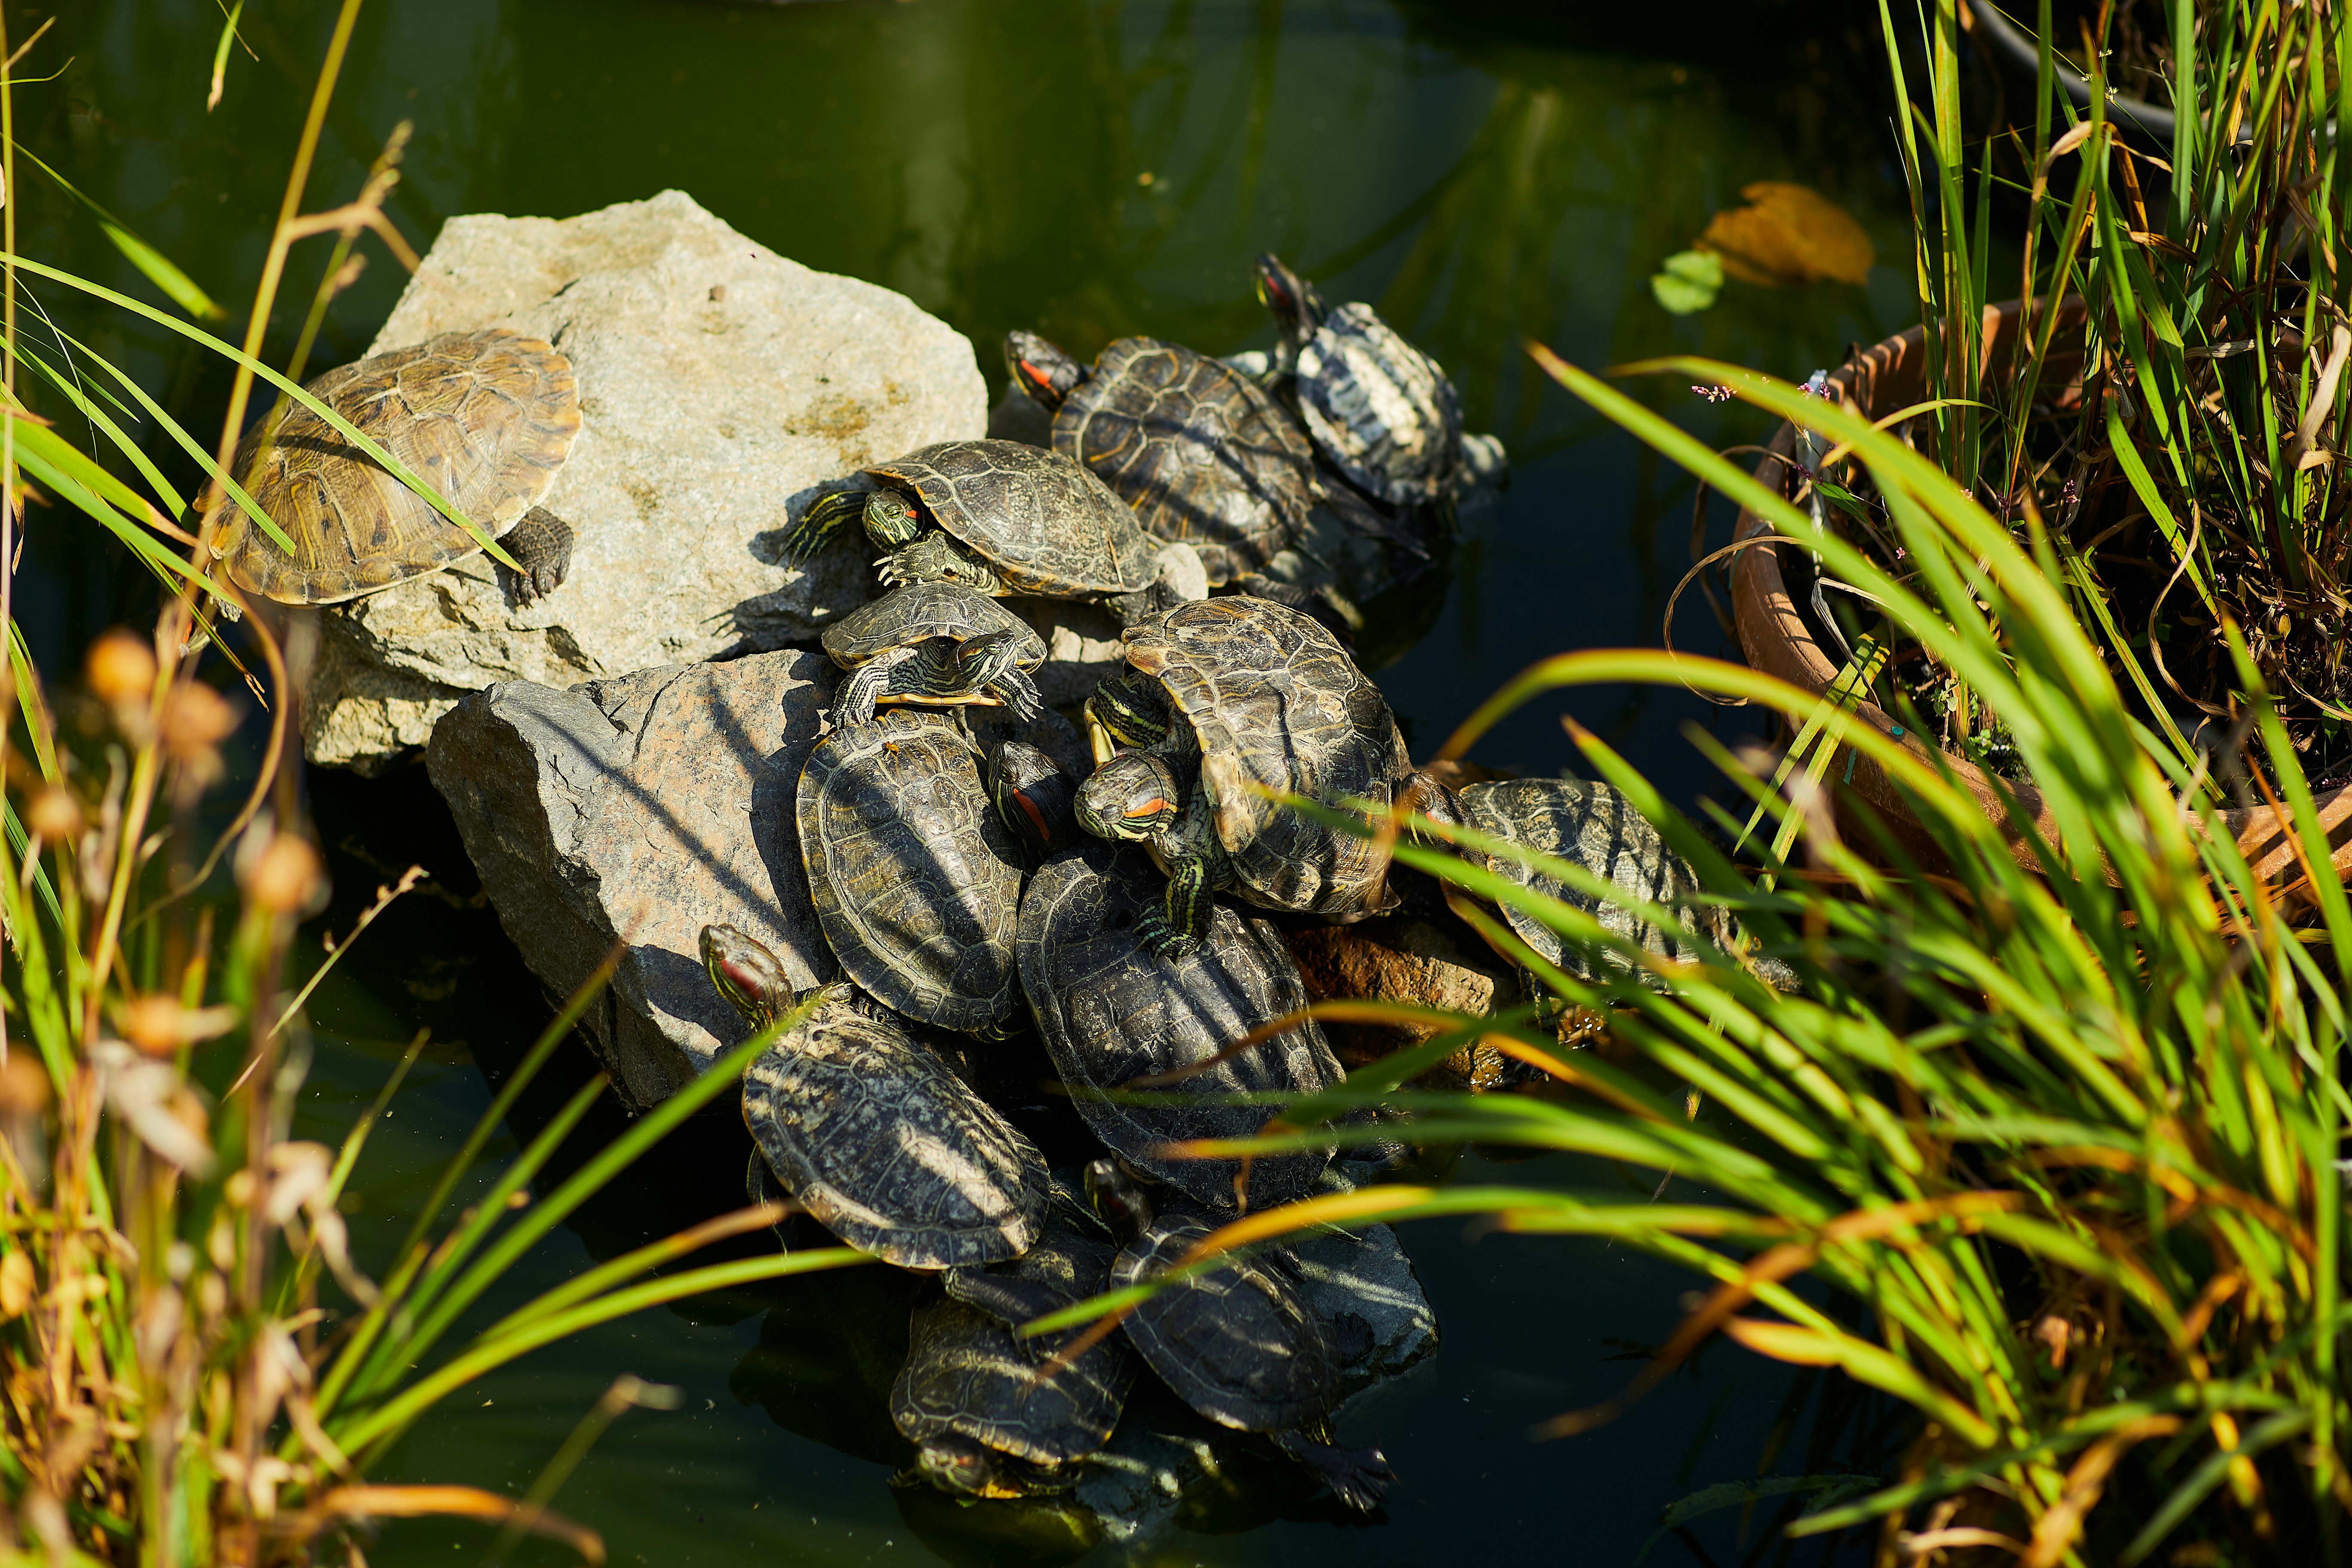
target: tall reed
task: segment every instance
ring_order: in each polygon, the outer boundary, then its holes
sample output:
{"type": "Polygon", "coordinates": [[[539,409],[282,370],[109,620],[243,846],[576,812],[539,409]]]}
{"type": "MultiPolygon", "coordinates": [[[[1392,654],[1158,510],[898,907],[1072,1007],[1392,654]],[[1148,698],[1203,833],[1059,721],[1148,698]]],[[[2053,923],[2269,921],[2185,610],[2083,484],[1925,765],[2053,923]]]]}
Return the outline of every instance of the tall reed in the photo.
{"type": "MultiPolygon", "coordinates": [[[[2149,745],[2093,640],[2074,622],[2047,534],[2013,532],[1920,452],[1801,389],[1725,364],[1687,359],[1646,367],[1718,385],[1852,453],[1885,501],[1914,573],[1902,581],[1843,541],[1823,542],[1824,566],[1879,596],[1891,619],[2001,707],[2060,826],[2030,873],[1937,754],[1838,716],[1816,698],[1744,667],[1644,650],[1569,653],[1528,669],[1470,716],[1441,754],[1462,756],[1501,715],[1548,694],[1621,681],[1685,685],[1775,710],[1793,726],[1827,719],[1827,765],[1864,753],[1895,777],[1951,869],[1922,875],[1897,842],[1848,842],[1811,774],[1780,777],[1693,731],[1739,804],[1789,831],[1749,838],[1762,874],[1747,875],[1605,744],[1568,722],[1592,772],[1628,795],[1769,953],[1798,972],[1801,990],[1775,992],[1737,960],[1673,965],[1604,927],[1592,911],[1498,876],[1479,857],[1509,858],[1696,942],[1698,910],[1652,908],[1583,868],[1419,818],[1389,823],[1398,859],[1480,900],[1527,912],[1597,961],[1594,982],[1549,964],[1492,915],[1472,922],[1549,992],[1607,1016],[1610,1051],[1568,1051],[1524,1007],[1484,1018],[1357,1002],[1318,1004],[1326,1016],[1406,1017],[1439,1034],[1279,1114],[1294,1129],[1377,1100],[1412,1108],[1419,1137],[1566,1150],[1644,1171],[1660,1195],[1386,1184],[1247,1216],[1203,1241],[1198,1263],[1315,1225],[1477,1212],[1517,1232],[1611,1236],[1691,1268],[1714,1288],[1623,1394],[1547,1424],[1545,1438],[1591,1431],[1717,1334],[1795,1366],[1833,1369],[1912,1410],[1911,1437],[1862,1495],[1793,1517],[1790,1535],[1868,1528],[1888,1565],[1948,1552],[2036,1564],[2337,1561],[2346,1504],[2345,1428],[2352,1400],[2341,1360],[2345,997],[2336,957],[2352,937],[2352,908],[2332,875],[2312,882],[2315,925],[2255,875],[2169,750],[2149,745]],[[1552,1076],[1555,1094],[1473,1096],[1414,1089],[1417,1076],[1479,1037],[1552,1076]]],[[[1600,412],[1792,532],[1807,522],[1791,502],[1603,382],[1537,351],[1547,370],[1600,412]]],[[[2307,872],[2328,854],[2294,742],[2242,638],[2235,639],[2252,738],[2307,872]]],[[[1268,1152],[1332,1136],[1326,1128],[1198,1150],[1268,1152]]],[[[1108,1296],[1066,1317],[1122,1307],[1108,1296]]]]}
{"type": "MultiPolygon", "coordinates": [[[[359,5],[344,0],[299,142],[241,349],[193,323],[218,310],[166,258],[48,171],[181,313],[161,310],[15,252],[16,193],[5,81],[0,81],[6,284],[34,274],[164,328],[236,367],[218,438],[202,444],[130,375],[69,339],[76,374],[16,336],[13,290],[0,325],[0,613],[8,649],[0,681],[0,760],[6,780],[0,880],[8,945],[0,973],[0,1559],[163,1565],[311,1562],[378,1518],[462,1514],[555,1536],[601,1562],[601,1542],[543,1507],[562,1469],[523,1502],[468,1486],[373,1486],[366,1473],[439,1398],[531,1350],[625,1313],[713,1289],[865,1260],[838,1247],[691,1266],[702,1247],[773,1222],[772,1205],[729,1215],[604,1263],[467,1335],[457,1325],[516,1260],[629,1163],[731,1083],[774,1031],[757,1036],[541,1197],[530,1186],[606,1085],[601,1075],[581,1089],[470,1207],[446,1212],[509,1110],[610,976],[609,962],[551,1022],[445,1170],[381,1281],[365,1278],[350,1255],[337,1200],[424,1043],[421,1036],[337,1147],[289,1133],[308,1058],[302,1007],[324,966],[295,990],[289,941],[325,891],[288,746],[301,694],[307,613],[247,601],[213,569],[204,507],[187,507],[141,439],[167,441],[267,531],[284,536],[228,469],[257,381],[285,408],[297,401],[370,445],[296,384],[353,244],[370,231],[411,267],[416,258],[383,213],[406,128],[397,130],[355,200],[320,215],[299,210],[312,155],[359,5]],[[107,633],[74,675],[38,669],[12,613],[13,538],[31,483],[58,515],[106,531],[164,588],[152,631],[107,633]],[[289,253],[314,237],[335,247],[286,371],[263,362],[264,331],[289,253]],[[221,800],[240,683],[266,710],[268,733],[256,777],[235,803],[221,800]],[[21,370],[80,417],[99,445],[88,451],[31,408],[21,370]],[[245,632],[225,636],[218,616],[242,611],[245,632]]],[[[384,461],[462,527],[475,526],[395,463],[384,461]]],[[[380,895],[326,964],[414,878],[380,895]]]]}

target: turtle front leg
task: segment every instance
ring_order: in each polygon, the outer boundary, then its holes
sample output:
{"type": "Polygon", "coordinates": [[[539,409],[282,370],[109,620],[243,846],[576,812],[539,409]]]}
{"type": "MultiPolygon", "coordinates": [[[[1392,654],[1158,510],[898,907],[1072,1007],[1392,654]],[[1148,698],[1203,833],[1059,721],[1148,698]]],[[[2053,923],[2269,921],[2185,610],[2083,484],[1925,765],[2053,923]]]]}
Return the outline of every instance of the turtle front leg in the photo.
{"type": "Polygon", "coordinates": [[[1026,671],[1015,668],[1008,669],[986,685],[984,690],[996,698],[1024,723],[1034,721],[1044,710],[1042,694],[1032,678],[1026,671]]]}
{"type": "Polygon", "coordinates": [[[875,561],[884,585],[894,587],[914,583],[943,581],[961,583],[991,596],[1003,596],[1013,590],[988,563],[942,531],[931,531],[875,561]]]}
{"type": "Polygon", "coordinates": [[[877,705],[882,696],[907,689],[903,678],[905,667],[914,658],[915,648],[894,649],[857,667],[837,688],[832,715],[835,726],[870,723],[874,720],[877,705]]]}
{"type": "Polygon", "coordinates": [[[798,569],[821,552],[844,524],[862,518],[867,504],[867,492],[852,490],[819,497],[784,535],[782,552],[785,565],[798,569]]]}
{"type": "Polygon", "coordinates": [[[575,542],[575,533],[564,520],[542,507],[534,507],[499,542],[522,569],[520,573],[501,566],[500,574],[516,605],[526,607],[559,588],[567,578],[575,542]]]}
{"type": "Polygon", "coordinates": [[[1206,858],[1191,856],[1172,863],[1162,909],[1147,910],[1138,922],[1138,935],[1157,956],[1178,962],[1196,952],[1210,932],[1213,909],[1206,858]]]}

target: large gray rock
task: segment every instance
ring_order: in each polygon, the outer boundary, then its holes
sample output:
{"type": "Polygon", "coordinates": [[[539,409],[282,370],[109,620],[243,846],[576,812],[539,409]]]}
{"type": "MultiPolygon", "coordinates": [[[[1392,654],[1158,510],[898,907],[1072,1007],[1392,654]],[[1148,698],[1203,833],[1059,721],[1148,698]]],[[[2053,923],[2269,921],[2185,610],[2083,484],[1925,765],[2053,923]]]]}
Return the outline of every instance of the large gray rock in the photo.
{"type": "Polygon", "coordinates": [[[830,620],[870,597],[873,577],[858,551],[832,550],[803,573],[781,564],[782,531],[822,486],[929,442],[981,436],[988,424],[987,395],[969,341],[896,293],[859,280],[814,272],[748,240],[678,191],[563,220],[476,214],[449,220],[370,350],[376,353],[448,331],[503,324],[549,339],[573,361],[582,397],[583,431],[545,501],[578,535],[570,579],[528,610],[510,605],[491,561],[479,556],[331,611],[305,722],[306,752],[314,763],[372,770],[427,739],[436,720],[467,691],[518,679],[557,688],[638,669],[812,642],[830,620]]]}
{"type": "Polygon", "coordinates": [[[835,673],[823,656],[794,649],[697,667],[664,666],[564,690],[529,681],[503,681],[459,700],[434,728],[425,759],[504,928],[550,993],[569,995],[620,941],[626,950],[608,991],[584,1019],[589,1037],[632,1108],[648,1108],[690,1079],[744,1032],[701,968],[698,936],[705,923],[731,922],[777,951],[797,989],[832,978],[835,966],[814,918],[800,856],[793,805],[799,772],[818,736],[835,673]]]}

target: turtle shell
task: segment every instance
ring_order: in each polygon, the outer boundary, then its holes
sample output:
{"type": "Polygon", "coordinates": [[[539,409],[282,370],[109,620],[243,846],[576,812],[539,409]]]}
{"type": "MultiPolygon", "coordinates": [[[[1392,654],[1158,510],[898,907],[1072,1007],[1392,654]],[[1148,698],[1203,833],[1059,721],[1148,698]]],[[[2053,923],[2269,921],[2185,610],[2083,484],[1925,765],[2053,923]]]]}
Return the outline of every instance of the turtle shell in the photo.
{"type": "MultiPolygon", "coordinates": [[[[1650,904],[1674,908],[1701,891],[1696,873],[1622,795],[1606,784],[1570,779],[1534,778],[1473,784],[1456,792],[1464,825],[1539,854],[1577,864],[1650,904]]],[[[1480,857],[1496,875],[1592,914],[1605,929],[1669,960],[1691,961],[1721,954],[1703,953],[1612,902],[1598,900],[1510,858],[1480,857]]],[[[1623,961],[1566,945],[1559,934],[1515,907],[1505,905],[1501,912],[1513,931],[1547,960],[1583,980],[1602,978],[1593,964],[1597,956],[1615,975],[1624,973],[1623,961]]],[[[1703,906],[1687,910],[1685,922],[1708,932],[1724,923],[1722,910],[1703,906]]],[[[1643,980],[1662,989],[1664,978],[1643,970],[1643,980]]]]}
{"type": "MultiPolygon", "coordinates": [[[[547,492],[578,435],[582,415],[570,360],[543,341],[495,328],[445,335],[329,371],[306,387],[494,538],[509,531],[547,492]]],[[[293,405],[264,453],[266,420],[246,435],[230,470],[297,547],[289,556],[232,500],[213,545],[235,583],[285,604],[331,604],[375,592],[476,553],[481,546],[306,406],[293,405]]]]}
{"type": "Polygon", "coordinates": [[[1394,331],[1370,306],[1357,301],[1332,310],[1300,351],[1294,372],[1301,417],[1319,447],[1357,486],[1380,499],[1400,505],[1437,502],[1452,491],[1462,459],[1462,419],[1457,392],[1438,364],[1394,331]]]}
{"type": "Polygon", "coordinates": [[[1201,556],[1210,584],[1217,586],[1263,566],[1286,546],[1318,499],[1313,447],[1297,424],[1255,383],[1233,367],[1175,344],[1140,336],[1114,341],[1057,413],[1053,428],[1054,449],[1084,463],[1133,507],[1143,528],[1161,540],[1191,544],[1201,556]]]}
{"type": "Polygon", "coordinates": [[[1302,613],[1254,595],[1237,595],[1182,605],[1125,632],[1127,662],[1160,681],[1177,712],[1192,726],[1201,749],[1201,788],[1209,791],[1217,838],[1232,859],[1236,894],[1263,907],[1340,917],[1372,912],[1384,900],[1387,858],[1373,841],[1334,829],[1251,789],[1287,792],[1331,805],[1353,798],[1382,809],[1411,766],[1408,754],[1386,700],[1327,629],[1302,613]]]}
{"type": "MultiPolygon", "coordinates": [[[[891,1413],[899,1432],[920,1446],[952,1433],[1042,1467],[1058,1466],[1102,1448],[1117,1425],[1136,1372],[1133,1357],[1115,1335],[1098,1341],[1049,1373],[1045,1363],[1078,1338],[1078,1329],[1023,1342],[1005,1324],[956,1300],[942,1300],[914,1313],[908,1355],[891,1392],[891,1413]]],[[[1110,1247],[1054,1225],[1021,1259],[995,1269],[1051,1284],[1072,1303],[1101,1291],[1114,1254],[1110,1247]]]]}
{"type": "Polygon", "coordinates": [[[824,651],[843,668],[851,668],[887,651],[939,637],[961,640],[1005,629],[1014,632],[1022,651],[1016,663],[1023,670],[1033,670],[1044,663],[1047,651],[1044,641],[1029,625],[1001,606],[995,599],[964,584],[948,581],[927,581],[903,584],[869,602],[830,626],[820,639],[824,651]]]}
{"type": "MultiPolygon", "coordinates": [[[[1123,1321],[1125,1332],[1145,1360],[1192,1408],[1223,1425],[1246,1431],[1280,1432],[1321,1422],[1339,1402],[1339,1363],[1318,1318],[1292,1282],[1261,1258],[1235,1258],[1139,1301],[1123,1321]]],[[[1192,1215],[1163,1215],[1123,1249],[1110,1268],[1111,1287],[1125,1289],[1177,1265],[1191,1247],[1212,1233],[1212,1224],[1192,1215]]]]}
{"type": "Polygon", "coordinates": [[[983,556],[1017,593],[1062,597],[1104,596],[1138,591],[1152,581],[1160,542],[1145,533],[1130,507],[1083,465],[1063,455],[1018,442],[976,439],[936,444],[866,470],[877,480],[917,498],[943,530],[983,556]]]}
{"type": "Polygon", "coordinates": [[[845,988],[827,988],[810,1015],[753,1063],[743,1079],[742,1111],[747,1125],[784,1190],[844,1242],[902,1268],[933,1269],[981,1265],[1017,1256],[1036,1241],[1050,1197],[1050,1174],[1036,1147],[896,1022],[869,1013],[845,988]]]}
{"type": "MultiPolygon", "coordinates": [[[[1023,903],[1019,943],[1021,979],[1055,1068],[1093,1131],[1129,1163],[1202,1204],[1233,1208],[1243,1161],[1176,1157],[1160,1152],[1169,1142],[1254,1136],[1276,1111],[1272,1106],[1218,1102],[1238,1093],[1307,1095],[1338,1084],[1344,1073],[1312,1019],[1155,1094],[1154,1103],[1120,1103],[1107,1097],[1131,1079],[1202,1064],[1255,1027],[1309,1004],[1295,962],[1271,923],[1216,904],[1208,938],[1193,954],[1175,962],[1153,956],[1136,933],[1139,917],[1160,904],[1165,886],[1139,847],[1089,839],[1052,858],[1032,879],[1023,903]]],[[[1314,1189],[1332,1153],[1328,1147],[1254,1159],[1247,1166],[1247,1207],[1253,1211],[1301,1197],[1314,1189]]]]}
{"type": "Polygon", "coordinates": [[[836,729],[815,745],[800,774],[796,810],[803,860],[820,927],[846,974],[881,1002],[916,1020],[950,1029],[982,1031],[1008,1017],[1017,1005],[1014,946],[1023,870],[1023,847],[997,814],[981,781],[976,747],[936,717],[893,712],[876,722],[836,729]]]}

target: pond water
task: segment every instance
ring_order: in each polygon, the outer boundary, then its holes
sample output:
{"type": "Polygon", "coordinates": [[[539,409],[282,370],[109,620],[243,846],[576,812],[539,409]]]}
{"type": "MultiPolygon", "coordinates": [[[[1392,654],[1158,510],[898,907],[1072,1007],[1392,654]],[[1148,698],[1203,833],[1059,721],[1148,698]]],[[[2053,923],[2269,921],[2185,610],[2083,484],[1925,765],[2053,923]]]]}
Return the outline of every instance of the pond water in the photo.
{"type": "MultiPolygon", "coordinates": [[[[1222,354],[1272,341],[1249,287],[1249,257],[1274,248],[1339,299],[1369,299],[1451,369],[1474,427],[1498,432],[1515,459],[1509,492],[1475,518],[1412,621],[1378,628],[1398,656],[1378,673],[1419,752],[1526,662],[1569,647],[1656,643],[1666,596],[1688,563],[1688,480],[1540,378],[1519,346],[1532,336],[1586,366],[1689,349],[1797,377],[1913,319],[1903,216],[1868,39],[1793,35],[1780,7],[1705,5],[1597,18],[1556,6],[1011,0],[740,6],[629,0],[375,0],[362,15],[307,205],[343,201],[396,121],[416,125],[393,213],[421,249],[449,214],[571,214],[678,186],[754,239],[801,261],[898,288],[973,338],[993,385],[1001,334],[1026,326],[1087,357],[1111,336],[1150,331],[1222,354]],[[1667,316],[1645,279],[1756,179],[1811,184],[1853,210],[1881,251],[1868,287],[1733,287],[1703,316],[1667,316]]],[[[1773,1366],[1718,1348],[1599,1433],[1536,1446],[1528,1424],[1612,1394],[1671,1330],[1691,1279],[1618,1247],[1495,1236],[1433,1221],[1404,1231],[1444,1334],[1435,1360],[1347,1415],[1343,1436],[1382,1446],[1402,1479],[1381,1520],[1352,1525],[1277,1474],[1247,1475],[1154,1552],[1168,1563],[1518,1558],[1631,1563],[1675,1498],[1758,1473],[1790,1380],[1773,1366]]],[[[618,1373],[680,1389],[679,1409],[625,1415],[558,1498],[625,1563],[1069,1562],[1079,1552],[1050,1517],[892,1490],[896,1450],[881,1400],[905,1327],[904,1284],[877,1270],[649,1313],[550,1349],[465,1391],[416,1428],[379,1477],[523,1489],[618,1373]]],[[[310,782],[338,894],[321,926],[345,931],[375,886],[414,860],[432,872],[320,991],[304,1135],[338,1137],[417,1028],[435,1043],[361,1165],[350,1203],[362,1255],[378,1262],[548,1010],[487,906],[421,768],[371,782],[321,775],[310,782]]],[[[332,5],[246,5],[218,110],[203,107],[219,15],[208,5],[81,0],[38,48],[17,103],[25,142],[233,308],[249,300],[332,5]]],[[[583,1264],[739,1202],[743,1134],[722,1115],[698,1122],[532,1254],[478,1311],[484,1322],[583,1264]]],[[[1571,710],[1688,804],[1706,784],[1684,725],[1742,734],[1749,721],[1668,693],[1589,692],[1530,706],[1480,748],[1490,763],[1556,773],[1573,758],[1558,718],[1571,710]]],[[[37,659],[61,669],[97,628],[152,616],[152,584],[89,531],[37,512],[18,595],[37,659]]],[[[217,418],[226,377],[163,336],[41,289],[38,306],[136,374],[194,429],[217,418]]],[[[27,174],[18,229],[26,253],[152,299],[79,210],[27,174]]],[[[354,357],[398,294],[400,268],[379,252],[330,318],[314,365],[354,357]]],[[[481,1555],[480,1530],[431,1521],[389,1526],[369,1553],[379,1565],[481,1555]]],[[[1763,1549],[1734,1509],[1658,1544],[1659,1558],[1733,1563],[1763,1549]]],[[[1654,384],[1641,395],[1717,445],[1759,438],[1756,418],[1654,384]]],[[[576,1049],[523,1099],[493,1155],[504,1159],[593,1068],[576,1049]]],[[[321,264],[319,247],[296,258],[268,352],[282,359],[321,264]]],[[[1486,1174],[1569,1185],[1612,1178],[1545,1160],[1486,1174]]],[[[1685,602],[1681,646],[1725,646],[1696,595],[1685,602]]],[[[575,1161],[619,1125],[614,1111],[573,1138],[575,1161]]],[[[1801,1431],[1768,1466],[1785,1474],[1803,1457],[1801,1431]]]]}

